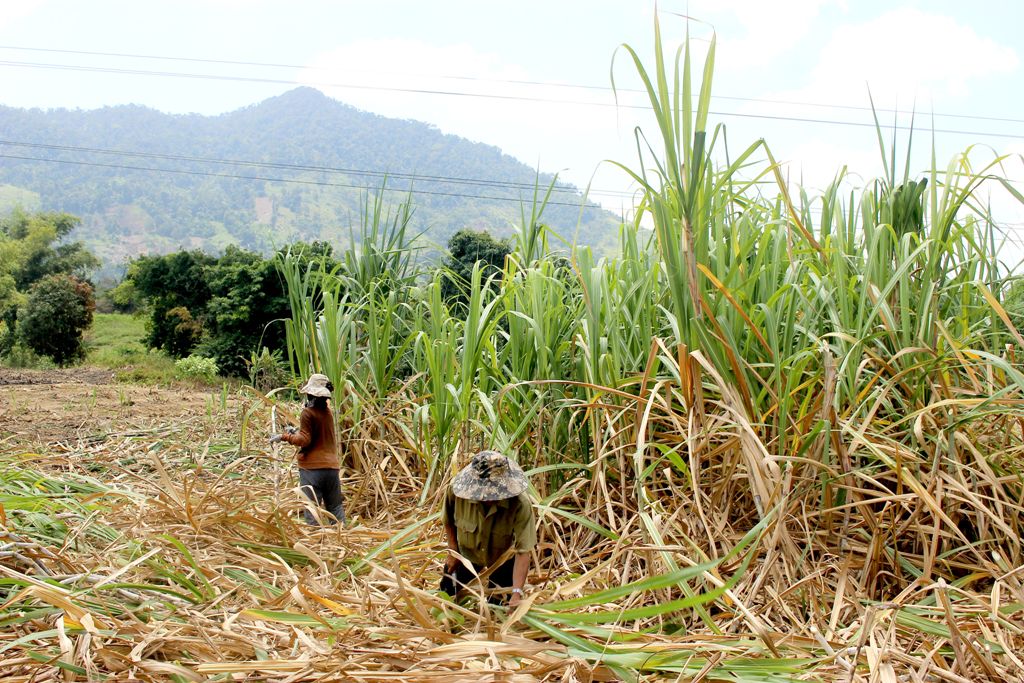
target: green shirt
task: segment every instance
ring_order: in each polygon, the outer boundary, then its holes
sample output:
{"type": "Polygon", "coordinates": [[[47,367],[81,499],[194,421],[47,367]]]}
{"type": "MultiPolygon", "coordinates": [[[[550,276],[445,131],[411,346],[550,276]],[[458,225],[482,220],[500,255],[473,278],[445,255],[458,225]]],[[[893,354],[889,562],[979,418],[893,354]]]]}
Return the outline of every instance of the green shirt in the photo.
{"type": "Polygon", "coordinates": [[[486,503],[459,498],[449,491],[446,497],[444,511],[444,521],[455,528],[459,552],[481,570],[491,565],[512,546],[516,553],[531,552],[536,545],[537,539],[534,514],[531,502],[526,493],[510,498],[486,503]]]}

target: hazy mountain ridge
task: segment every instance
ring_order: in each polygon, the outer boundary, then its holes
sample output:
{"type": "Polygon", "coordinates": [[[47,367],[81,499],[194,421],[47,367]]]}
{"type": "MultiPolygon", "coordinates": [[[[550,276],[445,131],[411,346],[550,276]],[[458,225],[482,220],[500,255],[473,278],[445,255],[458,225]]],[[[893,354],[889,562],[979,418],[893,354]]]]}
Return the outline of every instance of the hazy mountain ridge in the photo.
{"type": "MultiPolygon", "coordinates": [[[[454,231],[467,226],[505,236],[520,219],[520,198],[529,203],[536,171],[492,146],[444,133],[422,122],[389,118],[358,110],[308,88],[300,88],[248,107],[217,116],[164,114],[136,104],[92,110],[29,110],[0,107],[0,140],[47,145],[136,152],[179,157],[130,156],[65,149],[0,145],[0,154],[65,162],[0,158],[0,212],[19,204],[27,209],[63,210],[83,217],[83,228],[76,232],[103,260],[108,271],[134,255],[195,247],[215,252],[232,243],[264,251],[296,239],[326,239],[338,244],[348,241],[349,226],[357,220],[364,186],[379,187],[383,177],[354,173],[364,171],[498,181],[526,186],[475,185],[419,179],[413,184],[414,227],[442,245],[454,231]],[[217,163],[208,160],[243,161],[338,169],[346,172],[217,163]],[[480,200],[466,195],[506,197],[515,201],[480,200]],[[157,172],[126,167],[176,171],[157,172]]],[[[619,223],[611,213],[588,207],[584,212],[578,240],[598,246],[612,243],[619,223]]],[[[576,233],[580,195],[556,192],[543,218],[567,238],[576,233]]],[[[387,187],[408,190],[409,180],[391,175],[387,187]]],[[[386,199],[393,205],[404,199],[404,192],[389,192],[386,199]]],[[[552,177],[542,174],[541,182],[545,187],[552,177]]]]}

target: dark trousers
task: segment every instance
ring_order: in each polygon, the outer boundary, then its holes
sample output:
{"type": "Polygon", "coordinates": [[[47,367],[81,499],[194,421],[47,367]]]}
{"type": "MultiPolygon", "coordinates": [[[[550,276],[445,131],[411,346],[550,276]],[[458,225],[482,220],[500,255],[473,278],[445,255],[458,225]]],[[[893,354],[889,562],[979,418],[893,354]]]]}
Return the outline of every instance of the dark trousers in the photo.
{"type": "MultiPolygon", "coordinates": [[[[452,572],[445,572],[442,577],[440,590],[454,597],[457,593],[470,585],[476,578],[468,568],[460,562],[452,572]]],[[[489,589],[507,589],[513,586],[513,572],[515,557],[512,557],[493,571],[487,579],[489,589]]],[[[487,568],[474,565],[477,575],[487,568]]],[[[505,594],[500,601],[505,602],[509,596],[505,594]]],[[[496,599],[490,602],[498,602],[496,599]]]]}
{"type": "MultiPolygon", "coordinates": [[[[339,470],[330,468],[320,469],[305,469],[299,468],[299,481],[303,492],[306,496],[335,517],[339,521],[344,523],[345,519],[339,474],[339,470]]],[[[307,523],[315,526],[320,524],[310,510],[306,509],[304,513],[307,523]]],[[[329,524],[334,524],[333,519],[329,524]]]]}

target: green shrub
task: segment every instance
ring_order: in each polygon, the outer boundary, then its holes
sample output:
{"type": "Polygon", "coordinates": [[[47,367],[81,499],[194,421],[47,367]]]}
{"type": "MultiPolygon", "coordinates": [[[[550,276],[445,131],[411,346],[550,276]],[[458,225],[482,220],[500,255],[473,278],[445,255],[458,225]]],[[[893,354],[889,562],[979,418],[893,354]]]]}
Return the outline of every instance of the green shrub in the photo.
{"type": "Polygon", "coordinates": [[[125,279],[107,292],[106,297],[109,301],[114,311],[122,313],[134,313],[142,308],[142,295],[136,287],[134,280],[130,279],[125,279]]]}
{"type": "Polygon", "coordinates": [[[181,378],[209,381],[215,380],[218,374],[219,370],[215,359],[196,355],[192,355],[175,361],[175,367],[176,375],[181,378]]]}
{"type": "MultiPolygon", "coordinates": [[[[273,260],[235,246],[229,246],[219,258],[196,251],[175,253],[162,256],[142,256],[131,263],[124,282],[110,292],[114,305],[136,306],[148,313],[145,344],[179,358],[192,354],[215,358],[221,374],[244,378],[248,373],[249,360],[265,346],[272,351],[284,349],[284,327],[279,321],[289,316],[288,300],[273,260]]],[[[310,245],[298,243],[286,248],[304,264],[323,271],[335,270],[337,264],[329,244],[317,242],[310,245]]]]}
{"type": "Polygon", "coordinates": [[[141,256],[130,264],[125,287],[133,289],[129,298],[145,302],[149,312],[146,342],[150,347],[161,349],[176,357],[183,357],[191,353],[202,335],[202,319],[210,295],[205,270],[216,262],[215,258],[198,251],[184,251],[162,256],[141,256]]]}
{"type": "Polygon", "coordinates": [[[286,385],[290,378],[290,374],[283,362],[281,350],[270,351],[265,345],[258,355],[255,351],[250,354],[250,359],[246,362],[250,384],[259,391],[266,392],[272,389],[286,385]]]}
{"type": "Polygon", "coordinates": [[[91,325],[95,307],[92,286],[70,275],[51,275],[37,282],[29,289],[26,304],[18,311],[17,334],[18,340],[35,353],[49,357],[59,365],[66,365],[84,357],[83,332],[91,325]]]}
{"type": "Polygon", "coordinates": [[[450,306],[454,303],[466,304],[468,300],[468,284],[472,276],[474,266],[479,262],[482,267],[482,279],[484,280],[502,271],[506,258],[511,252],[511,246],[508,242],[496,239],[485,231],[476,232],[464,228],[452,235],[447,246],[449,254],[442,264],[447,271],[446,276],[442,281],[442,297],[450,306]]]}
{"type": "Polygon", "coordinates": [[[48,357],[40,355],[22,344],[16,343],[3,355],[3,363],[6,367],[22,369],[50,369],[56,366],[53,360],[48,357]]]}

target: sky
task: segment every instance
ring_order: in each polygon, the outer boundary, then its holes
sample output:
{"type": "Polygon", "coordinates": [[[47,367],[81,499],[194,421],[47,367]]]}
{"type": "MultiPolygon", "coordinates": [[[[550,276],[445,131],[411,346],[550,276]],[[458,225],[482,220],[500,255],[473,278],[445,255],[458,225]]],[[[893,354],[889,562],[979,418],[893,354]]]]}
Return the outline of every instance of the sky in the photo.
{"type": "MultiPolygon", "coordinates": [[[[494,145],[534,167],[591,190],[591,197],[618,214],[631,214],[633,186],[615,162],[638,168],[635,128],[656,136],[624,44],[631,46],[651,68],[655,3],[650,0],[519,0],[515,2],[392,0],[175,0],[0,0],[0,105],[87,109],[134,102],[172,113],[218,114],[246,106],[305,84],[358,108],[392,117],[427,121],[445,132],[494,145]]],[[[711,124],[723,124],[732,156],[763,137],[791,181],[822,188],[845,166],[854,188],[882,172],[870,105],[872,98],[884,125],[915,126],[911,175],[926,172],[933,146],[939,166],[968,149],[977,169],[1004,155],[1003,172],[1024,191],[1024,68],[1018,30],[1024,23],[1024,2],[991,0],[985,2],[837,0],[661,0],[657,7],[665,43],[675,49],[689,36],[696,59],[703,60],[713,35],[716,45],[711,124]]],[[[989,183],[984,193],[1011,240],[1024,242],[1024,209],[1004,191],[989,183]]],[[[1018,261],[1024,250],[1010,243],[1004,259],[1018,261]]],[[[897,130],[897,149],[904,154],[907,130],[897,130]]]]}

